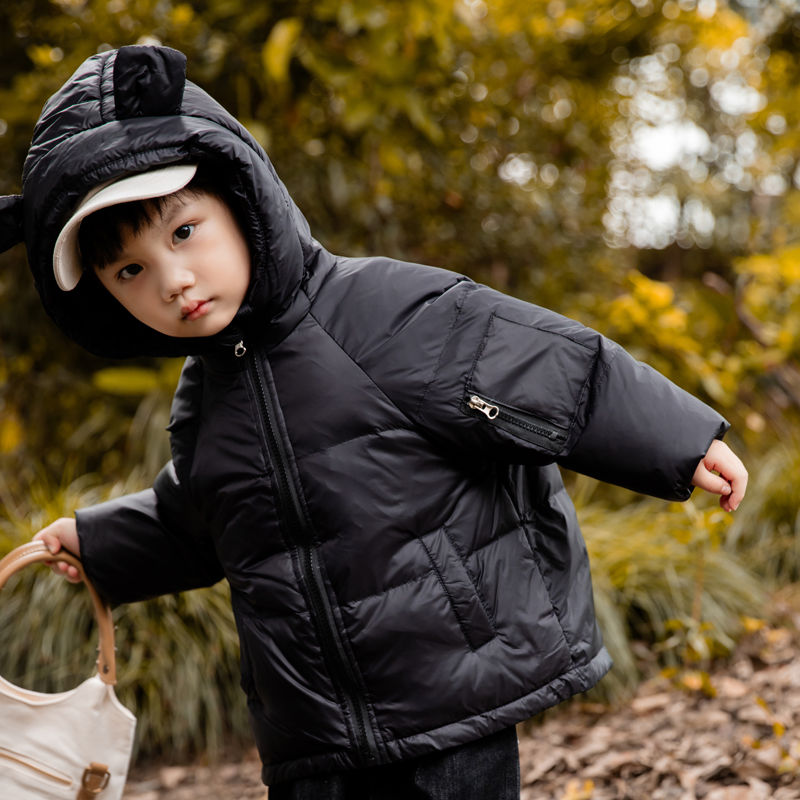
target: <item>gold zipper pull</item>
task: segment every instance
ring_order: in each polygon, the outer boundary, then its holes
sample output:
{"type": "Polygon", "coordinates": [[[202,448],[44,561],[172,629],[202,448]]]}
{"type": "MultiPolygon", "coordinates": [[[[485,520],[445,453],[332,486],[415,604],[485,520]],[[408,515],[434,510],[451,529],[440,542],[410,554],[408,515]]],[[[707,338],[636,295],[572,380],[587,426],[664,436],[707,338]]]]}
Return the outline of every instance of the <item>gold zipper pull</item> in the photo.
{"type": "Polygon", "coordinates": [[[471,408],[477,410],[486,415],[487,419],[493,419],[498,416],[499,410],[498,406],[489,403],[476,395],[472,395],[469,399],[467,405],[471,408]]]}

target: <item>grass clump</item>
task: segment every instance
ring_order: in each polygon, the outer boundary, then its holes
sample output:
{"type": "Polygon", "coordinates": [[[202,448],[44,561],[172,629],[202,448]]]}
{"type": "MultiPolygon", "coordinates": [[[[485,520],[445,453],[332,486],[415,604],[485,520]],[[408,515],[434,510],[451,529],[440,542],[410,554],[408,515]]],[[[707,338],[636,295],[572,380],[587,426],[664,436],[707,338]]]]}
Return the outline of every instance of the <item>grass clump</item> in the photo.
{"type": "Polygon", "coordinates": [[[746,498],[735,514],[725,537],[726,546],[746,555],[749,567],[770,585],[780,587],[800,580],[800,484],[797,478],[800,473],[800,441],[791,439],[774,445],[750,470],[750,479],[746,498]]]}
{"type": "Polygon", "coordinates": [[[733,520],[707,497],[680,503],[666,504],[646,498],[612,510],[598,502],[578,503],[578,514],[586,540],[592,566],[597,617],[616,667],[602,683],[602,694],[609,699],[619,698],[633,689],[642,675],[660,667],[707,667],[714,658],[728,654],[743,631],[743,618],[760,615],[767,600],[763,583],[742,555],[724,544],[733,520]]]}

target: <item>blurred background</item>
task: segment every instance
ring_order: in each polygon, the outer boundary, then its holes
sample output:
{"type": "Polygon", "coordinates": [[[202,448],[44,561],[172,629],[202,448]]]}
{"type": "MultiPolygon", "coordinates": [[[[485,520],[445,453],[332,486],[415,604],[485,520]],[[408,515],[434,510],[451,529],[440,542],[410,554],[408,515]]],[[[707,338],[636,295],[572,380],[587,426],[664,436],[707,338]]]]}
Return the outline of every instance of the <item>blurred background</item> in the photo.
{"type": "MultiPolygon", "coordinates": [[[[734,424],[729,439],[752,473],[749,494],[738,513],[727,516],[706,496],[679,505],[657,502],[567,474],[592,556],[598,613],[617,667],[596,692],[599,698],[619,698],[656,669],[696,680],[768,614],[767,598],[797,582],[799,567],[800,370],[800,7],[795,0],[380,0],[261,2],[246,0],[15,0],[0,5],[0,194],[19,192],[23,160],[43,101],[92,53],[127,44],[160,42],[188,55],[188,74],[243,122],[266,149],[318,238],[330,251],[348,255],[381,254],[450,268],[597,328],[723,413],[734,424]]],[[[0,256],[0,555],[73,508],[146,486],[169,455],[165,427],[180,361],[102,362],[63,338],[39,306],[21,246],[0,256]]],[[[141,753],[182,757],[250,738],[238,685],[238,646],[223,586],[117,610],[122,699],[139,713],[141,753]]],[[[71,686],[93,664],[91,620],[81,592],[37,570],[14,581],[0,602],[0,674],[43,690],[71,686]]]]}

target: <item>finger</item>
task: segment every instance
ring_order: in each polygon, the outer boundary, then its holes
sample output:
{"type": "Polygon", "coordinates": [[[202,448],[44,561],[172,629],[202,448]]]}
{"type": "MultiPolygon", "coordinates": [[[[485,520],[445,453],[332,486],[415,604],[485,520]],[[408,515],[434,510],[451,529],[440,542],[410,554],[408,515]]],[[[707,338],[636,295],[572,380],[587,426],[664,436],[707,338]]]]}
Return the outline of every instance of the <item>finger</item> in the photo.
{"type": "Polygon", "coordinates": [[[742,462],[732,452],[728,451],[728,457],[723,461],[715,465],[716,470],[729,482],[731,489],[728,499],[728,510],[736,510],[744,497],[746,491],[748,480],[748,473],[742,462]]]}
{"type": "Polygon", "coordinates": [[[714,494],[720,495],[724,498],[731,496],[732,488],[729,482],[719,475],[715,475],[712,473],[709,480],[709,486],[706,490],[714,494]]]}
{"type": "Polygon", "coordinates": [[[746,492],[748,480],[748,473],[743,467],[741,473],[731,477],[731,493],[728,499],[729,510],[734,511],[738,508],[746,492]]]}
{"type": "Polygon", "coordinates": [[[51,562],[51,568],[54,573],[73,583],[77,583],[81,581],[80,575],[76,567],[62,561],[51,562]]]}
{"type": "Polygon", "coordinates": [[[723,477],[709,471],[705,466],[701,464],[694,477],[694,485],[704,490],[714,494],[723,495],[729,495],[732,490],[728,481],[723,477]]]}
{"type": "Polygon", "coordinates": [[[45,531],[41,531],[34,536],[33,539],[42,541],[44,543],[51,554],[56,554],[61,548],[61,543],[58,537],[45,531]]]}

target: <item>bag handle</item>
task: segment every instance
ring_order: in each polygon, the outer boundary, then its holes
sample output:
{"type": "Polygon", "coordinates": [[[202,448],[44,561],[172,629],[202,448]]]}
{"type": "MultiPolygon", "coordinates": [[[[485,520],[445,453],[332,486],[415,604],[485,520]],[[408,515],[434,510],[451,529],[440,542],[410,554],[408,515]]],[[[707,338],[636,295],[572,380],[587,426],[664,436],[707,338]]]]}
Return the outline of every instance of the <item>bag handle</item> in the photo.
{"type": "Polygon", "coordinates": [[[104,602],[88,579],[78,558],[63,549],[52,555],[43,541],[35,540],[17,547],[7,554],[0,562],[0,589],[4,586],[9,577],[29,564],[44,562],[61,561],[75,567],[89,592],[93,603],[94,613],[99,629],[99,654],[97,662],[99,679],[110,686],[116,684],[116,676],[114,628],[110,607],[104,602]]]}

